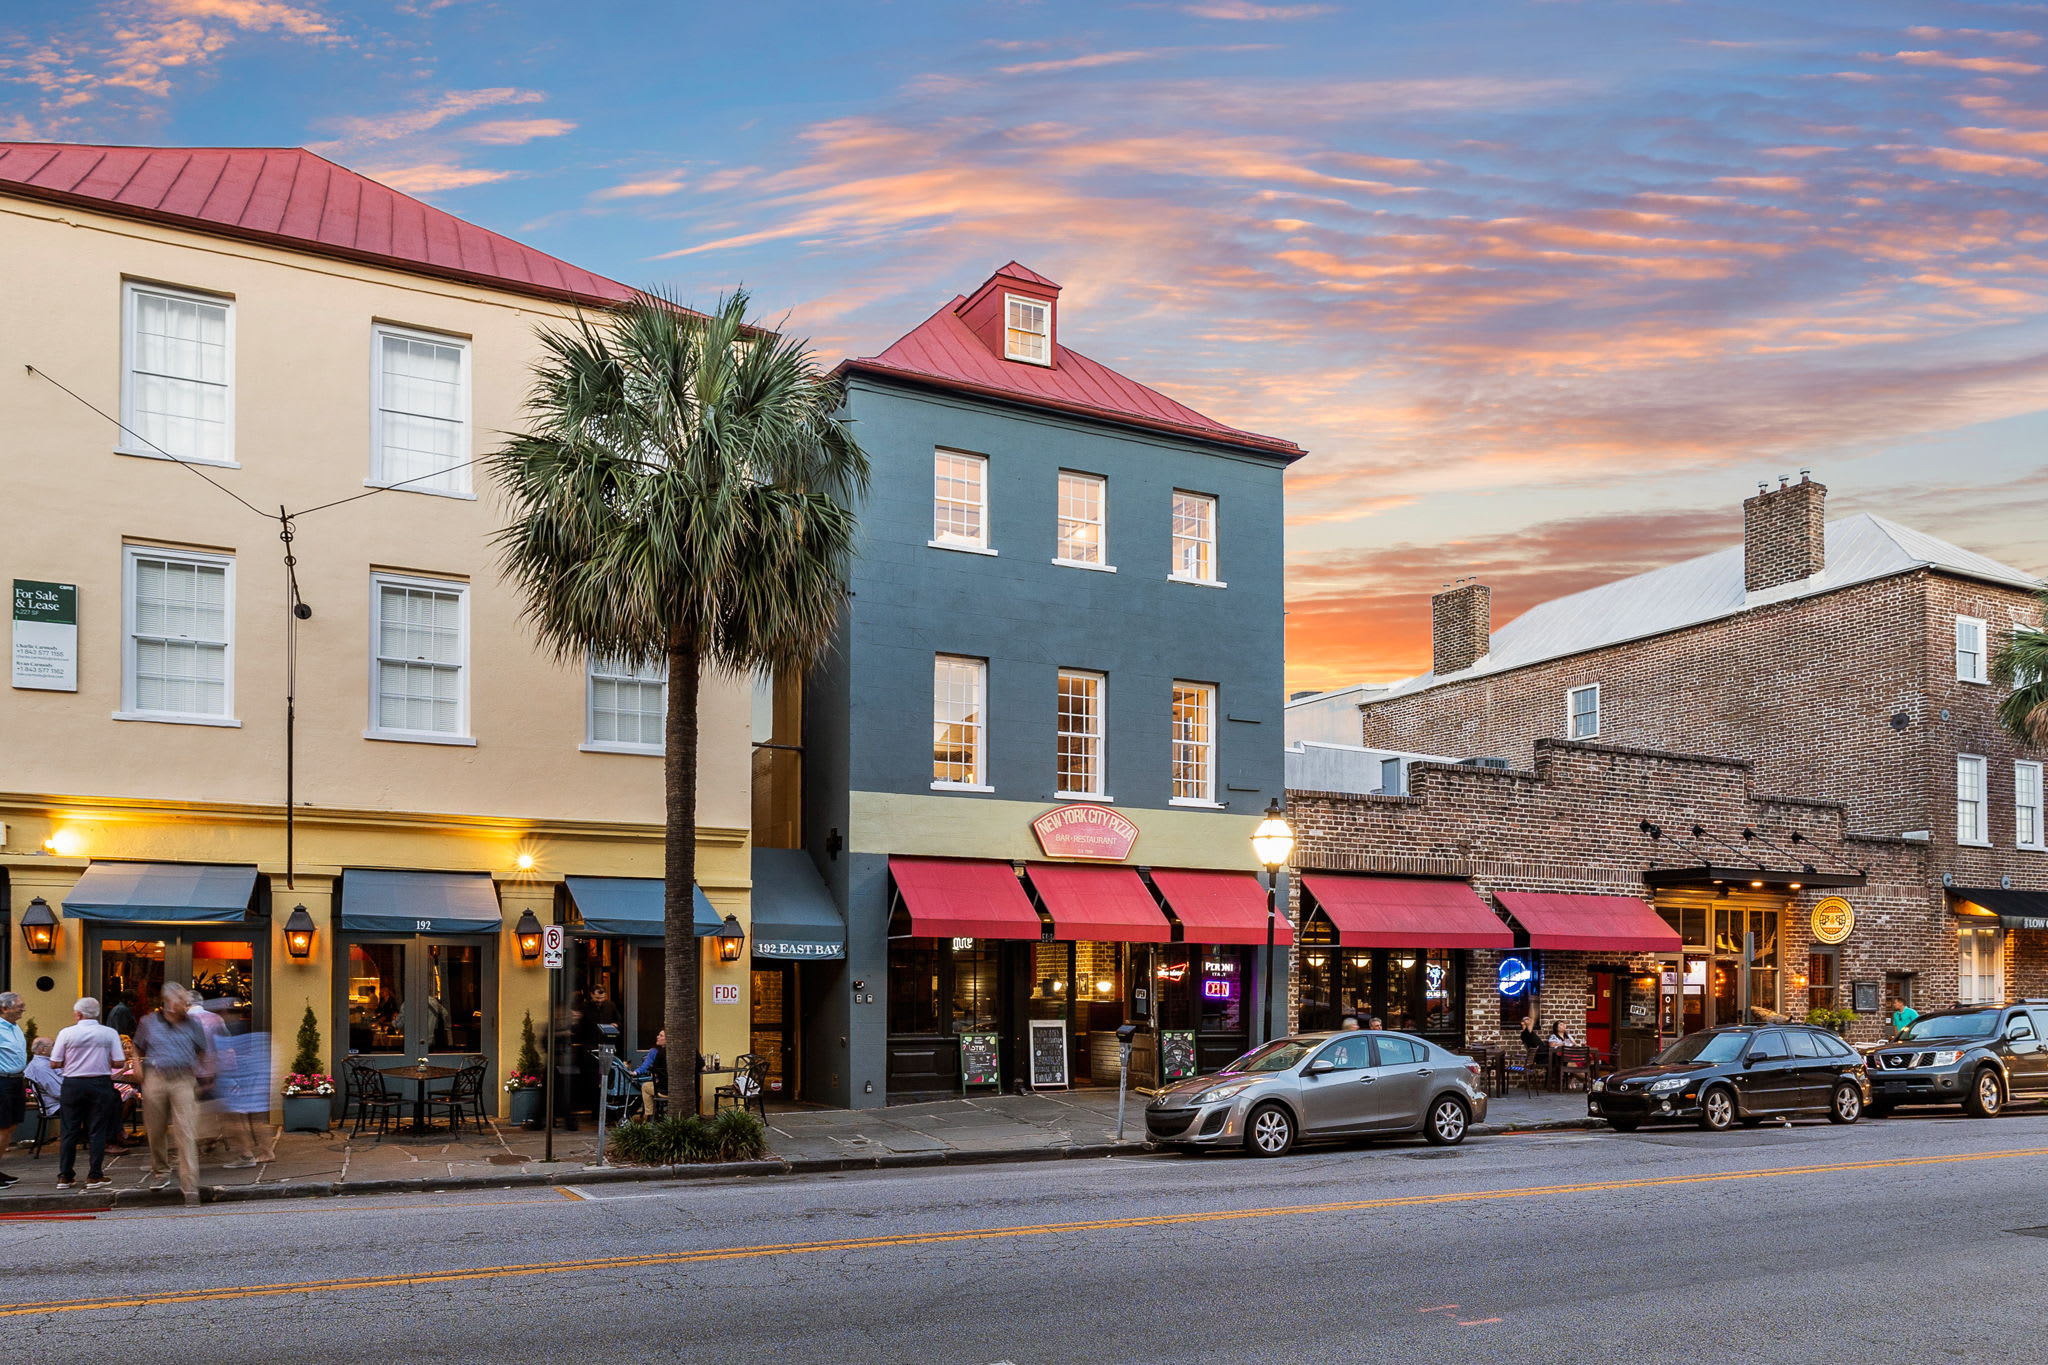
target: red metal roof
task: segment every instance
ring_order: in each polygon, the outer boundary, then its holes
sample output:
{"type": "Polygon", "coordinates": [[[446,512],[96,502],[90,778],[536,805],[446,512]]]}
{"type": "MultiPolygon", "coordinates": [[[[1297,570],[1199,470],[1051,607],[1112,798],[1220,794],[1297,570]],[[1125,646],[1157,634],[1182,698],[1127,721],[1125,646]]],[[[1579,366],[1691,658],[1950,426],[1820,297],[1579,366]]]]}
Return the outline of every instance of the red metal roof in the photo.
{"type": "Polygon", "coordinates": [[[840,370],[880,374],[1234,446],[1288,459],[1299,458],[1304,452],[1293,442],[1228,427],[1059,343],[1054,331],[1051,366],[1010,360],[981,340],[962,318],[962,310],[998,278],[1017,279],[1057,293],[1059,286],[1013,261],[971,295],[959,296],[877,356],[849,359],[840,370]]]}
{"type": "Polygon", "coordinates": [[[1135,870],[1127,867],[1087,866],[1029,863],[1027,873],[1053,921],[1056,940],[1164,943],[1171,941],[1171,930],[1165,916],[1135,870]]]}
{"type": "Polygon", "coordinates": [[[1637,952],[1677,952],[1681,947],[1680,937],[1647,902],[1635,897],[1554,893],[1497,892],[1496,898],[1529,935],[1529,947],[1540,949],[1637,952]]]}
{"type": "Polygon", "coordinates": [[[405,270],[577,302],[620,302],[638,296],[632,289],[451,215],[301,148],[167,148],[0,142],[0,193],[98,208],[109,212],[405,270]]]}
{"type": "Polygon", "coordinates": [[[943,938],[1040,939],[1043,925],[1008,861],[895,856],[889,859],[889,870],[909,916],[909,936],[943,938]]]}
{"type": "Polygon", "coordinates": [[[1459,881],[1369,877],[1330,874],[1303,874],[1302,883],[1337,932],[1338,942],[1345,947],[1394,948],[1501,949],[1514,947],[1513,933],[1466,882],[1459,881]]]}
{"type": "MultiPolygon", "coordinates": [[[[1267,919],[1266,892],[1253,873],[1214,870],[1154,869],[1151,875],[1154,884],[1183,928],[1183,942],[1199,944],[1261,945],[1266,941],[1267,919]]],[[[1283,947],[1295,942],[1291,924],[1284,911],[1273,919],[1274,943],[1283,947]]]]}

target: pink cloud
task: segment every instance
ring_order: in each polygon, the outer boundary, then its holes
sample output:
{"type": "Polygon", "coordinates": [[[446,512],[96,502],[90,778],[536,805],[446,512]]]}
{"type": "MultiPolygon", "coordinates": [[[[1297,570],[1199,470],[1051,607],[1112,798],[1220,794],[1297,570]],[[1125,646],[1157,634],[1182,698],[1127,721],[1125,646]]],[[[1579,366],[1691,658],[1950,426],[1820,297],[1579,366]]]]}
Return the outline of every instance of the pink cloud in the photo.
{"type": "Polygon", "coordinates": [[[500,181],[508,178],[512,172],[477,168],[469,168],[443,163],[424,163],[415,165],[363,170],[364,174],[392,188],[408,194],[429,194],[440,191],[500,181]]]}
{"type": "Polygon", "coordinates": [[[2043,42],[2040,34],[2026,31],[1998,31],[1970,28],[1950,29],[1922,26],[1905,29],[1908,36],[1924,41],[1939,42],[1961,39],[1978,39],[1992,42],[1999,45],[2015,47],[2031,47],[2043,42]]]}
{"type": "Polygon", "coordinates": [[[2048,173],[2048,164],[2023,157],[1972,152],[1942,147],[1899,150],[1897,159],[1903,163],[1937,166],[1947,170],[1979,175],[2036,178],[2048,173]]]}
{"type": "Polygon", "coordinates": [[[1183,11],[1197,17],[1229,21],[1290,21],[1317,17],[1335,12],[1333,6],[1317,4],[1267,5],[1252,3],[1248,0],[1201,0],[1203,2],[1183,5],[1183,11]]]}
{"type": "Polygon", "coordinates": [[[677,193],[685,187],[686,181],[678,174],[657,176],[624,182],[596,192],[591,198],[600,200],[661,197],[677,193]]]}
{"type": "Polygon", "coordinates": [[[492,145],[521,145],[534,140],[563,136],[575,130],[578,125],[571,121],[555,118],[493,120],[469,125],[461,130],[461,135],[469,141],[492,145]]]}
{"type": "Polygon", "coordinates": [[[1936,50],[1902,51],[1885,56],[1878,54],[1867,54],[1874,60],[1888,60],[1910,65],[1946,68],[1988,74],[2032,75],[2041,73],[2045,68],[2039,65],[2011,59],[1980,57],[1963,57],[1936,50]]]}

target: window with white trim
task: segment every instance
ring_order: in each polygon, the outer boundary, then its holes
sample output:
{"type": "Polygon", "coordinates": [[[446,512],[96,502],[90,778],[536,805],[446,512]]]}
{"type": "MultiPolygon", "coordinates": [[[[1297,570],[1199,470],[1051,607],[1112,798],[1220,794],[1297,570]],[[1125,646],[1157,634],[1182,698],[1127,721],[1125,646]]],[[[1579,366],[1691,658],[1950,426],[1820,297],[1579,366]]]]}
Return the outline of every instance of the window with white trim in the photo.
{"type": "Polygon", "coordinates": [[[1107,794],[1105,773],[1106,677],[1101,673],[1061,668],[1058,675],[1056,796],[1101,798],[1107,794]]]}
{"type": "Polygon", "coordinates": [[[654,754],[664,752],[666,711],[666,662],[635,664],[619,658],[593,655],[588,664],[586,749],[654,754]]]}
{"type": "Polygon", "coordinates": [[[371,732],[379,736],[405,738],[463,738],[467,736],[467,584],[379,574],[373,577],[371,732]]]}
{"type": "Polygon", "coordinates": [[[941,654],[935,656],[933,730],[933,788],[985,789],[985,732],[986,660],[941,654]]]}
{"type": "Polygon", "coordinates": [[[987,456],[939,449],[935,451],[933,544],[956,548],[987,549],[987,456]]]}
{"type": "Polygon", "coordinates": [[[1058,476],[1058,524],[1056,557],[1060,562],[1106,567],[1106,477],[1061,469],[1058,476]]]}
{"type": "Polygon", "coordinates": [[[1996,925],[1963,925],[1958,926],[1958,1004],[2000,1003],[2004,997],[2002,943],[2004,930],[1996,925]]]}
{"type": "Polygon", "coordinates": [[[1982,844],[1987,842],[1986,803],[1986,761],[1982,756],[1958,755],[1956,762],[1956,838],[1958,843],[1982,844]]]}
{"type": "Polygon", "coordinates": [[[122,431],[117,449],[124,453],[224,465],[234,464],[232,396],[233,354],[232,303],[226,299],[160,286],[129,283],[124,286],[122,431]]]}
{"type": "Polygon", "coordinates": [[[1215,714],[1216,688],[1212,684],[1176,681],[1172,685],[1171,722],[1172,803],[1193,804],[1215,804],[1215,714]]]}
{"type": "MultiPolygon", "coordinates": [[[[2035,671],[2021,667],[2014,667],[2010,684],[2016,690],[2032,686],[2036,679],[2035,671]]],[[[2029,626],[2023,623],[2013,623],[2010,628],[2010,641],[2016,645],[2022,634],[2038,628],[2029,626]]]]}
{"type": "Polygon", "coordinates": [[[1986,622],[1982,619],[1957,615],[1955,619],[1955,650],[1956,676],[1959,681],[1983,683],[1988,681],[1986,639],[1986,622]]]}
{"type": "Polygon", "coordinates": [[[1570,689],[1568,693],[1568,737],[1577,740],[1597,738],[1601,731],[1600,686],[1596,684],[1570,689]]]}
{"type": "Polygon", "coordinates": [[[471,490],[469,343],[460,339],[384,325],[374,327],[373,400],[373,456],[370,483],[386,486],[400,485],[407,491],[467,495],[471,490]]]}
{"type": "Polygon", "coordinates": [[[1174,489],[1171,514],[1172,560],[1169,577],[1193,582],[1216,583],[1219,577],[1216,537],[1217,499],[1212,495],[1174,489]]]}
{"type": "Polygon", "coordinates": [[[225,556],[130,546],[125,551],[124,570],[126,605],[122,715],[142,719],[225,721],[233,715],[232,665],[233,559],[225,556]]]}
{"type": "Polygon", "coordinates": [[[2044,847],[2043,812],[2043,764],[2037,761],[2016,761],[2014,766],[2015,832],[2016,843],[2023,848],[2039,849],[2044,847]]]}
{"type": "Polygon", "coordinates": [[[1016,295],[1005,295],[1005,356],[1009,359],[1050,366],[1051,305],[1044,301],[1016,295]]]}

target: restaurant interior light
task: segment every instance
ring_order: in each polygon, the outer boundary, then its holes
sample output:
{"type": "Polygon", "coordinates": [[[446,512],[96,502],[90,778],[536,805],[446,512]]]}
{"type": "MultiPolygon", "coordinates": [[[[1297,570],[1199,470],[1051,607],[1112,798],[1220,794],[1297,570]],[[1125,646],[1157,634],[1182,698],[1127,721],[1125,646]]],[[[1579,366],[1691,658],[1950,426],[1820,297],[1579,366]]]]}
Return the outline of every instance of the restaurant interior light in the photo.
{"type": "Polygon", "coordinates": [[[1269,804],[1263,820],[1251,837],[1254,853],[1263,867],[1275,872],[1289,860],[1295,844],[1294,832],[1285,818],[1278,799],[1274,798],[1269,804]]]}
{"type": "Polygon", "coordinates": [[[728,914],[717,934],[720,960],[731,964],[740,960],[745,941],[745,932],[735,915],[728,914]]]}
{"type": "Polygon", "coordinates": [[[1107,979],[1099,979],[1096,984],[1097,992],[1106,995],[1111,993],[1114,989],[1114,982],[1107,979]]]}
{"type": "Polygon", "coordinates": [[[1763,880],[1752,880],[1750,884],[1752,889],[1759,889],[1763,888],[1764,884],[1763,880]]]}
{"type": "Polygon", "coordinates": [[[38,896],[32,899],[22,914],[21,927],[28,952],[38,955],[49,955],[55,950],[56,919],[44,897],[38,896]]]}
{"type": "Polygon", "coordinates": [[[530,906],[523,911],[515,926],[515,936],[517,940],[519,954],[522,960],[531,961],[537,959],[541,954],[542,927],[530,906]]]}
{"type": "Polygon", "coordinates": [[[314,923],[303,903],[295,906],[284,926],[285,945],[290,958],[303,960],[310,956],[315,929],[314,923]]]}

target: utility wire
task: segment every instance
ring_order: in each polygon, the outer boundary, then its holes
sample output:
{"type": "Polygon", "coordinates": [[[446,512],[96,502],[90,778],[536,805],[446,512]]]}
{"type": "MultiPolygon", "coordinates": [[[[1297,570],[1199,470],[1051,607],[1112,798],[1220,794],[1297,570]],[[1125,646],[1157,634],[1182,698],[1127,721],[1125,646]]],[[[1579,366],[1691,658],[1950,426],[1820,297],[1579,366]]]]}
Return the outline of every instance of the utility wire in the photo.
{"type": "Polygon", "coordinates": [[[202,468],[165,450],[156,443],[81,396],[50,375],[30,364],[24,367],[30,375],[42,378],[94,413],[116,426],[118,430],[150,447],[163,457],[189,470],[254,513],[268,520],[270,516],[215,479],[205,473],[202,468]]]}
{"type": "Polygon", "coordinates": [[[404,487],[409,484],[439,477],[482,462],[492,457],[487,455],[477,457],[459,464],[408,479],[381,485],[356,494],[289,514],[292,519],[404,487]]]}

